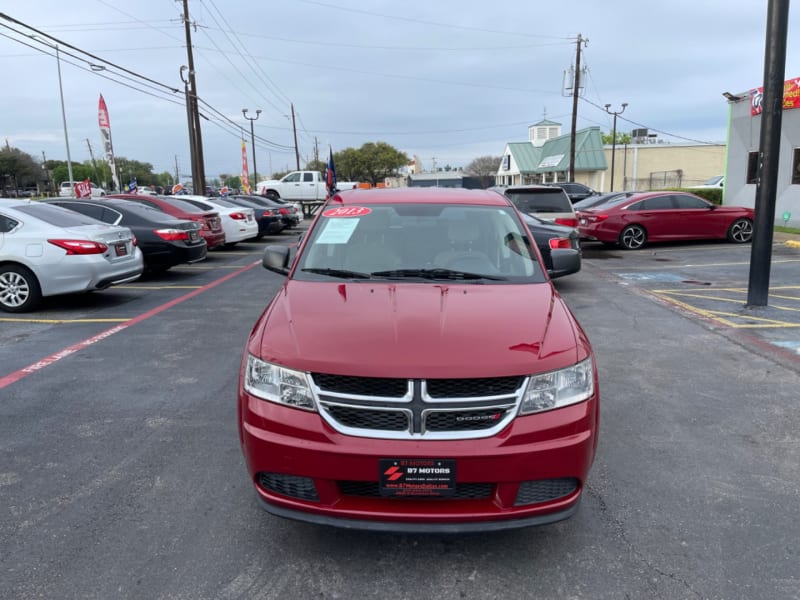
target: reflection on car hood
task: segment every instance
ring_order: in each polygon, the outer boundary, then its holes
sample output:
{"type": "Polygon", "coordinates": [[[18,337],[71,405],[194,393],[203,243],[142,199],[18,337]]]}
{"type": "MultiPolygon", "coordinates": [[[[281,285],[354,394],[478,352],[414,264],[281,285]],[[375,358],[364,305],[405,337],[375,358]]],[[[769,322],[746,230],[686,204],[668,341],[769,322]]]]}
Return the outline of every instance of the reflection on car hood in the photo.
{"type": "Polygon", "coordinates": [[[347,373],[351,375],[418,378],[464,377],[466,365],[472,377],[525,374],[561,368],[577,361],[576,335],[568,309],[549,284],[499,285],[432,284],[371,282],[326,283],[289,280],[274,299],[264,318],[262,338],[254,338],[252,352],[268,360],[288,364],[312,372],[347,373]]]}

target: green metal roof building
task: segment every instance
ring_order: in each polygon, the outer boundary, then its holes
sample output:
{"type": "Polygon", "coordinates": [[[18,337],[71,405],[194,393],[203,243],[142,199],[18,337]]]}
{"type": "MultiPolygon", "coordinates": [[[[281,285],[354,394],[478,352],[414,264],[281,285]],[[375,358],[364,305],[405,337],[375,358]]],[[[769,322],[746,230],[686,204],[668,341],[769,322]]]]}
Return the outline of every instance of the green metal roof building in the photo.
{"type": "MultiPolygon", "coordinates": [[[[496,185],[519,185],[568,181],[570,168],[570,148],[571,142],[569,134],[547,138],[547,134],[560,133],[560,124],[548,121],[542,121],[530,127],[531,141],[507,143],[496,177],[496,185]],[[537,134],[546,130],[544,138],[537,134]]],[[[605,156],[600,127],[594,126],[576,131],[575,138],[575,180],[595,189],[602,189],[602,185],[608,165],[605,156]]]]}

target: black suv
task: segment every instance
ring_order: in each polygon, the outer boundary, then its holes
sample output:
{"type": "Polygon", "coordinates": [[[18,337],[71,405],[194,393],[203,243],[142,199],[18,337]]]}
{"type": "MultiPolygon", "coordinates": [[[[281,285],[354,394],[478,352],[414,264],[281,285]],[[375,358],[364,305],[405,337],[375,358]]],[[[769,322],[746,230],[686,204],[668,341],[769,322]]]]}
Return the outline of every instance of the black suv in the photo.
{"type": "Polygon", "coordinates": [[[546,184],[555,187],[560,187],[566,192],[570,200],[573,204],[578,201],[582,200],[598,193],[596,191],[581,183],[569,182],[563,182],[561,183],[554,183],[546,184]]]}

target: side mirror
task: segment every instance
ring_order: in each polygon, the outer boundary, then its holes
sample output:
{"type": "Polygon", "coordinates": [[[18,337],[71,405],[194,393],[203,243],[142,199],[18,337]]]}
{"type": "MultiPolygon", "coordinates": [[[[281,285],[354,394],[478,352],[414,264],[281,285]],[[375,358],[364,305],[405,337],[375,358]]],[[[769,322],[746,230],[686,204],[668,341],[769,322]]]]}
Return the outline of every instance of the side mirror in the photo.
{"type": "Polygon", "coordinates": [[[289,258],[290,250],[288,246],[282,245],[270,245],[265,248],[262,260],[262,266],[266,269],[283,275],[287,275],[289,271],[289,258]]]}

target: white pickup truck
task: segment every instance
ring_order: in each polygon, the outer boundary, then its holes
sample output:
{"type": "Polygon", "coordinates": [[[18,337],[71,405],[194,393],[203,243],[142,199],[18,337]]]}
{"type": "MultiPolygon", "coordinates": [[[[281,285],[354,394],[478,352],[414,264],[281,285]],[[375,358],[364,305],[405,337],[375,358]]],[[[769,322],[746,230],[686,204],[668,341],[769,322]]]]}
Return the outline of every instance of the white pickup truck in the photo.
{"type": "MultiPolygon", "coordinates": [[[[311,201],[324,201],[327,196],[326,182],[323,174],[317,171],[292,171],[279,180],[266,180],[258,182],[256,186],[256,192],[260,195],[270,196],[292,201],[306,202],[311,201]]],[[[358,182],[337,182],[337,190],[353,189],[358,186],[358,182]]]]}

